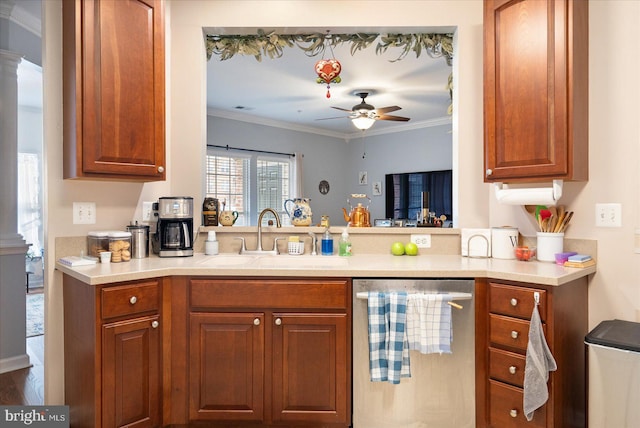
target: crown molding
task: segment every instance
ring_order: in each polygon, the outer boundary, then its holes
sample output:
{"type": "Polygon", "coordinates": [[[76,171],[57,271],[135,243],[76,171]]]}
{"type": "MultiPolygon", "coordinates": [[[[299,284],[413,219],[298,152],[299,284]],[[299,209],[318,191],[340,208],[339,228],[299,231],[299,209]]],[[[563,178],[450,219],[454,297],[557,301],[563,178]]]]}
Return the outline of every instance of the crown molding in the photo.
{"type": "Polygon", "coordinates": [[[5,19],[23,28],[38,37],[41,37],[41,17],[34,15],[22,7],[20,3],[13,0],[0,0],[0,19],[5,19]]]}
{"type": "MultiPolygon", "coordinates": [[[[217,109],[207,109],[207,115],[209,116],[267,126],[319,135],[345,140],[345,142],[362,137],[362,131],[356,131],[352,133],[345,133],[330,131],[319,128],[300,125],[294,123],[269,119],[252,115],[245,112],[236,112],[217,109]]],[[[375,129],[375,126],[371,129],[365,131],[367,136],[372,136],[390,134],[432,127],[452,124],[452,120],[450,116],[418,122],[398,124],[392,128],[382,129],[375,129]]]]}

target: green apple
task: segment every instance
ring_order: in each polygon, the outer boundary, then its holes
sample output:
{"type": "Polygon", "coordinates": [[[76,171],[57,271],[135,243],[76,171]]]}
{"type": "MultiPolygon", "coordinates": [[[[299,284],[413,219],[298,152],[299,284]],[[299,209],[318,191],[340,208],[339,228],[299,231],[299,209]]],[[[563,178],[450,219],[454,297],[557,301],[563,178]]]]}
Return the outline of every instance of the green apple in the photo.
{"type": "Polygon", "coordinates": [[[394,255],[399,256],[404,255],[405,251],[405,247],[403,243],[400,242],[396,242],[392,244],[391,249],[391,253],[394,255]]]}
{"type": "Polygon", "coordinates": [[[415,243],[411,242],[410,242],[406,244],[405,245],[405,251],[407,255],[414,256],[418,254],[418,247],[415,243]]]}

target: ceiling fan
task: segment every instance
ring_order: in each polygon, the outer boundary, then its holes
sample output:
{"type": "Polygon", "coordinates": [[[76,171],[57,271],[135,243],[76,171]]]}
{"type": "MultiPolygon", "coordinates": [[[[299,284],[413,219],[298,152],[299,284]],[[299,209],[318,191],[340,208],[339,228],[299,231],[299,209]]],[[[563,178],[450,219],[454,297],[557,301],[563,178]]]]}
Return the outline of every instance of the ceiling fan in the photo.
{"type": "MultiPolygon", "coordinates": [[[[365,91],[358,91],[353,93],[362,99],[359,104],[353,106],[350,110],[338,107],[332,107],[332,108],[350,113],[349,117],[358,129],[365,130],[371,127],[376,120],[400,121],[405,122],[410,120],[410,118],[385,114],[402,109],[398,106],[390,106],[376,109],[375,107],[365,102],[365,100],[369,93],[365,91]]],[[[331,118],[317,119],[320,120],[335,119],[339,117],[333,117],[331,118]]]]}

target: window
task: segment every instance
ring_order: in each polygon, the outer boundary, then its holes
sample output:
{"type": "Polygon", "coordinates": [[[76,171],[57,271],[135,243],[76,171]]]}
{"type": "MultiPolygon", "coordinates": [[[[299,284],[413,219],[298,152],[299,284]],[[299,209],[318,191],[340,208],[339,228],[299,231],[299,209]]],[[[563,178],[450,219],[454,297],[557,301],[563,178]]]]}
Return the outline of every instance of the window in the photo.
{"type": "Polygon", "coordinates": [[[290,225],[290,220],[284,211],[284,201],[291,198],[292,193],[294,170],[294,164],[287,156],[252,154],[254,155],[230,155],[228,151],[221,152],[209,149],[207,154],[206,177],[206,193],[218,199],[222,211],[222,201],[226,202],[226,209],[238,211],[238,219],[235,225],[256,225],[259,212],[266,208],[272,208],[279,213],[283,225],[290,225]]]}

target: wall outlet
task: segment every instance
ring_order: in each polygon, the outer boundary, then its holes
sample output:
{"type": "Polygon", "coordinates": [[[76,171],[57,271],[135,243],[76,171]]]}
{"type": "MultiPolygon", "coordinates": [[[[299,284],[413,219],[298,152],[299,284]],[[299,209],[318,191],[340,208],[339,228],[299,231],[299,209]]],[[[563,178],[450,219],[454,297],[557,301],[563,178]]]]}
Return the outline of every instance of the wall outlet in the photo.
{"type": "Polygon", "coordinates": [[[145,222],[150,222],[152,219],[152,210],[153,202],[143,202],[142,209],[142,221],[145,222]]]}
{"type": "Polygon", "coordinates": [[[595,227],[622,227],[621,214],[621,204],[617,203],[596,203],[595,214],[596,217],[595,222],[595,227]]]}
{"type": "Polygon", "coordinates": [[[424,235],[412,234],[411,237],[411,242],[415,243],[418,247],[419,248],[430,248],[431,246],[431,235],[429,234],[424,235]]]}
{"type": "Polygon", "coordinates": [[[96,224],[96,204],[93,202],[73,202],[73,224],[96,224]]]}

